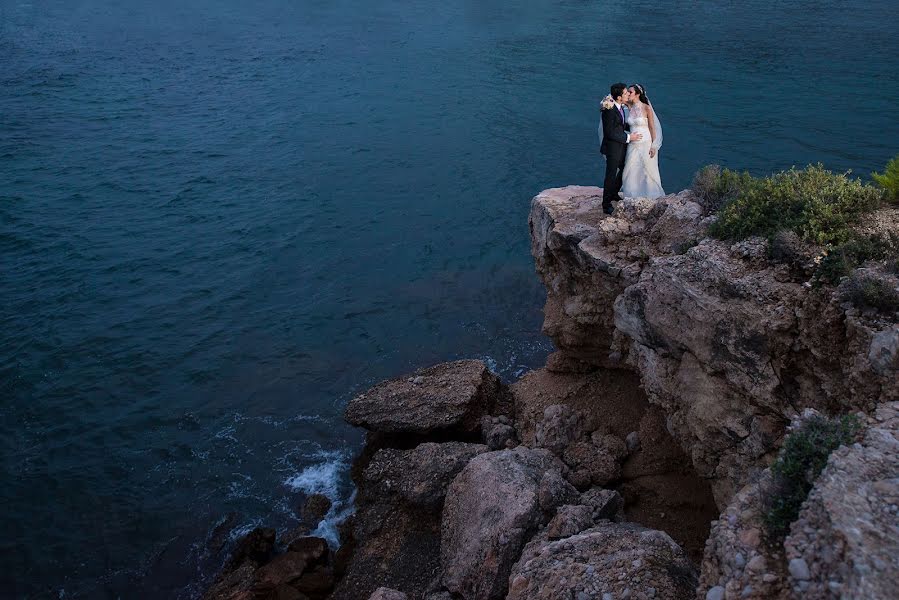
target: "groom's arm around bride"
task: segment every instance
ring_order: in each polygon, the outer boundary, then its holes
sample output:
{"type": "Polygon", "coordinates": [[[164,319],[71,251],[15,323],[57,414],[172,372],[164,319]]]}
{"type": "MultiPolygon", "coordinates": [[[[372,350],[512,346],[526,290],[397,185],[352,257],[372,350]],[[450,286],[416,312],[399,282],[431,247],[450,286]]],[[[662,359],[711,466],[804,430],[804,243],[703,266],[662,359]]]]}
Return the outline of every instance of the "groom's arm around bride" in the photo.
{"type": "Polygon", "coordinates": [[[612,211],[611,201],[618,199],[618,194],[622,185],[622,174],[624,166],[627,142],[642,140],[642,135],[638,133],[632,137],[627,132],[624,110],[624,104],[627,100],[628,90],[622,82],[611,85],[610,94],[602,102],[601,120],[602,124],[602,139],[600,151],[606,158],[606,168],[603,189],[603,210],[609,215],[612,211]]]}

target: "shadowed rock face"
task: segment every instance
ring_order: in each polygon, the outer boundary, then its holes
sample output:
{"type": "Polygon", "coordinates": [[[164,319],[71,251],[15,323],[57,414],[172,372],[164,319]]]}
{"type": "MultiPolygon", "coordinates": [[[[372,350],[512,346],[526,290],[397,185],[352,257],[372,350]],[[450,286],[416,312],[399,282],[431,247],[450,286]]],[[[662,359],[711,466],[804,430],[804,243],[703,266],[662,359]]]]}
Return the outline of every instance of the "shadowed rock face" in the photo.
{"type": "Polygon", "coordinates": [[[611,217],[601,214],[601,189],[576,186],[546,190],[533,199],[530,219],[532,248],[538,271],[548,290],[544,331],[553,338],[565,361],[632,368],[638,373],[649,400],[665,410],[668,428],[691,458],[698,474],[711,480],[719,508],[726,505],[734,493],[763,468],[780,442],[786,424],[803,406],[828,411],[854,409],[871,410],[877,402],[899,399],[899,327],[894,320],[861,311],[842,302],[835,289],[809,287],[789,266],[768,261],[766,240],[752,239],[733,244],[703,238],[708,221],[689,191],[651,201],[625,198],[611,217]]]}
{"type": "Polygon", "coordinates": [[[502,387],[496,375],[490,372],[482,361],[464,360],[434,366],[404,377],[383,382],[352,399],[346,410],[346,419],[350,424],[384,434],[431,434],[444,431],[476,432],[480,426],[480,419],[498,402],[502,387]]]}

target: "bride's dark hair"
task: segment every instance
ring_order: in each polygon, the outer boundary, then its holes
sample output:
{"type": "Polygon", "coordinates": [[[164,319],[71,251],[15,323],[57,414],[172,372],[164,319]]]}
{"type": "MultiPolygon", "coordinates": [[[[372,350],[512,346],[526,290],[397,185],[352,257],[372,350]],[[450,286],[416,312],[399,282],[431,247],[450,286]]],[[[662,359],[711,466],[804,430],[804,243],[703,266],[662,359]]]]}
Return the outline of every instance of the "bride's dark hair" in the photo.
{"type": "Polygon", "coordinates": [[[644,87],[639,83],[635,83],[631,86],[639,93],[640,101],[645,104],[649,105],[650,103],[645,91],[644,87]]]}

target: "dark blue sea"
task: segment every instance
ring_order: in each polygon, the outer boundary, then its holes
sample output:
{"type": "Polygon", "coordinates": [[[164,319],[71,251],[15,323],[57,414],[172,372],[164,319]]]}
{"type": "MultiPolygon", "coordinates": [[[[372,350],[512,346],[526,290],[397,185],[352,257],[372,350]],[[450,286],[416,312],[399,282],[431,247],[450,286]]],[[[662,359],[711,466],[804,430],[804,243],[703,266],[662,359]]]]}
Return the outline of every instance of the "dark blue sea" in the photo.
{"type": "Polygon", "coordinates": [[[666,129],[660,169],[669,192],[687,187],[696,168],[713,162],[759,174],[814,162],[866,177],[899,151],[899,5],[893,0],[614,2],[563,0],[536,2],[382,0],[0,0],[0,565],[0,598],[192,598],[219,561],[213,549],[260,523],[290,528],[306,493],[325,492],[335,500],[334,516],[349,506],[348,466],[363,437],[340,422],[347,399],[374,382],[443,360],[482,357],[508,380],[541,363],[552,346],[540,333],[544,295],[529,254],[527,219],[530,198],[546,187],[600,183],[602,168],[596,134],[599,102],[613,81],[643,82],[666,129]]]}

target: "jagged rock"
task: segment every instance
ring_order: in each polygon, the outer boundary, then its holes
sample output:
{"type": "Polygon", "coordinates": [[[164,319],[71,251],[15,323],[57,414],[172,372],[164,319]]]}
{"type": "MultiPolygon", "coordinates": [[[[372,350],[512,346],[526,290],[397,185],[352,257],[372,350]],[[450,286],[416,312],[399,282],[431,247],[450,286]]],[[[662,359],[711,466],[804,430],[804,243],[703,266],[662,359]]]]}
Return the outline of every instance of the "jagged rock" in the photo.
{"type": "Polygon", "coordinates": [[[570,537],[554,541],[547,539],[546,532],[537,535],[525,548],[510,574],[508,600],[555,598],[600,598],[608,594],[615,598],[662,598],[675,600],[695,598],[696,570],[681,548],[666,534],[630,523],[609,523],[600,524],[570,537]]]}
{"type": "Polygon", "coordinates": [[[545,368],[549,371],[559,373],[574,373],[581,374],[590,372],[596,370],[596,365],[581,361],[562,352],[554,352],[547,357],[545,368]]]}
{"type": "Polygon", "coordinates": [[[520,448],[486,453],[473,458],[451,484],[448,490],[442,519],[441,563],[443,570],[443,583],[449,591],[467,598],[488,599],[502,598],[505,594],[510,570],[522,547],[530,535],[545,518],[539,500],[539,486],[547,471],[558,471],[563,467],[549,451],[541,449],[520,448]]]}
{"type": "Polygon", "coordinates": [[[589,528],[593,525],[593,511],[591,507],[582,505],[567,505],[559,508],[557,513],[547,526],[546,531],[547,539],[552,540],[569,537],[589,528]]]}
{"type": "Polygon", "coordinates": [[[627,436],[625,440],[627,450],[629,455],[640,448],[640,443],[639,436],[637,431],[631,431],[627,436]]]}
{"type": "MultiPolygon", "coordinates": [[[[699,594],[721,589],[727,597],[747,598],[751,600],[817,598],[889,598],[899,584],[899,484],[899,401],[882,404],[865,422],[866,431],[861,442],[835,450],[814,485],[782,547],[773,549],[771,544],[763,543],[764,515],[772,493],[777,493],[769,469],[735,495],[732,502],[713,525],[703,559],[699,594]]],[[[791,425],[790,430],[799,429],[807,419],[821,415],[807,408],[791,425]]]]}
{"type": "Polygon", "coordinates": [[[414,375],[382,382],[351,400],[346,410],[345,418],[352,425],[387,434],[421,434],[452,430],[466,432],[477,431],[482,416],[496,403],[501,401],[505,391],[497,376],[490,372],[481,360],[463,360],[438,365],[418,371],[414,375]]]}
{"type": "Polygon", "coordinates": [[[335,570],[343,575],[331,597],[335,600],[354,600],[368,597],[380,586],[400,589],[414,598],[421,598],[440,579],[441,513],[448,485],[474,456],[487,451],[484,445],[459,442],[433,443],[427,442],[408,450],[384,448],[374,453],[365,467],[354,471],[358,487],[357,510],[350,526],[352,550],[340,550],[335,557],[335,570]]]}
{"type": "Polygon", "coordinates": [[[289,544],[296,539],[307,536],[315,530],[328,513],[332,504],[330,499],[326,496],[322,494],[311,494],[307,499],[300,511],[300,520],[299,524],[283,536],[283,543],[289,544]]]}
{"type": "Polygon", "coordinates": [[[621,518],[624,505],[624,501],[621,495],[616,491],[595,487],[581,494],[580,503],[589,507],[592,512],[592,516],[594,520],[604,519],[617,520],[621,518]]]}
{"type": "Polygon", "coordinates": [[[651,256],[658,255],[660,246],[674,254],[686,240],[697,238],[701,230],[699,214],[701,210],[688,192],[651,201],[643,199],[626,199],[620,202],[613,217],[606,217],[601,210],[601,188],[571,186],[546,190],[533,199],[530,212],[531,248],[538,271],[547,287],[547,299],[543,329],[566,358],[593,365],[619,367],[621,359],[612,360],[610,348],[614,330],[613,317],[613,301],[627,286],[636,281],[642,268],[651,256]]]}
{"type": "Polygon", "coordinates": [[[447,487],[453,479],[475,455],[488,451],[485,445],[457,442],[441,443],[424,443],[410,450],[401,450],[390,448],[379,450],[364,470],[359,491],[364,497],[383,501],[395,496],[396,503],[426,509],[439,510],[443,502],[447,487]]]}
{"type": "Polygon", "coordinates": [[[408,600],[408,596],[404,593],[399,591],[383,587],[379,587],[369,598],[369,600],[408,600]]]}
{"type": "Polygon", "coordinates": [[[344,543],[335,555],[334,562],[335,573],[342,575],[330,597],[331,600],[356,600],[369,597],[380,586],[402,590],[414,598],[422,597],[440,577],[440,509],[421,510],[413,506],[398,504],[398,496],[392,495],[379,500],[360,499],[355,515],[341,539],[344,543]]]}
{"type": "Polygon", "coordinates": [[[543,417],[537,424],[535,435],[535,446],[545,448],[557,455],[561,455],[566,448],[583,434],[583,426],[581,417],[567,405],[554,405],[544,408],[543,417]]]}
{"type": "Polygon", "coordinates": [[[203,600],[228,600],[235,599],[240,600],[244,597],[250,600],[250,590],[254,583],[254,577],[257,566],[250,561],[244,561],[235,568],[230,570],[223,570],[214,582],[203,596],[203,600]]]}
{"type": "Polygon", "coordinates": [[[612,216],[601,215],[601,189],[572,186],[544,191],[532,201],[530,221],[532,249],[538,271],[547,288],[544,328],[566,360],[621,367],[623,361],[637,372],[650,401],[665,410],[668,429],[689,456],[698,474],[712,482],[718,507],[726,506],[734,493],[758,474],[780,443],[785,426],[798,407],[870,411],[878,401],[899,400],[899,330],[893,317],[853,307],[834,288],[808,286],[786,267],[769,261],[767,241],[758,237],[733,243],[705,238],[708,221],[689,191],[651,201],[623,199],[612,216]]]}
{"type": "Polygon", "coordinates": [[[834,451],[812,490],[785,543],[787,554],[791,585],[802,592],[799,596],[810,598],[891,598],[899,587],[899,461],[899,401],[883,404],[867,421],[867,430],[861,442],[834,451]]]}
{"type": "Polygon", "coordinates": [[[302,593],[314,599],[326,597],[334,587],[335,582],[334,573],[330,568],[324,567],[317,567],[311,572],[307,571],[299,578],[292,582],[292,586],[302,593]]]}

